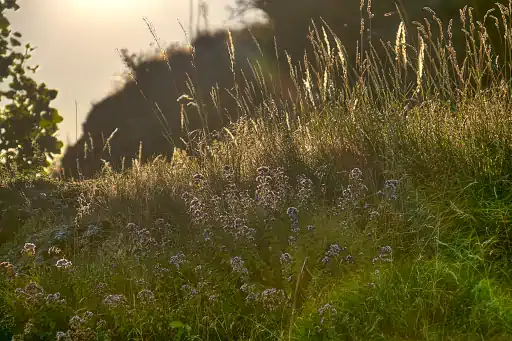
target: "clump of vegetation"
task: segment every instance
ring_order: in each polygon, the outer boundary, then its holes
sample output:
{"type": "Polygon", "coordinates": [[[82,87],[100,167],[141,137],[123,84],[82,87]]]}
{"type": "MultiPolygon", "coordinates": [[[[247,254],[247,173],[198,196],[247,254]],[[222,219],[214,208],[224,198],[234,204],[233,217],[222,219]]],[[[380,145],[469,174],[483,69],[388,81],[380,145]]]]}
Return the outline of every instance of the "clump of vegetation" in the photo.
{"type": "MultiPolygon", "coordinates": [[[[17,227],[0,246],[0,336],[17,340],[157,340],[162,339],[199,340],[508,340],[512,334],[511,257],[510,221],[512,209],[511,173],[510,62],[508,55],[495,55],[484,26],[473,22],[470,8],[461,12],[468,39],[465,62],[460,63],[447,31],[442,39],[436,39],[428,28],[418,27],[418,45],[408,45],[404,25],[400,25],[395,44],[388,49],[390,71],[369,50],[355,67],[349,68],[341,41],[320,25],[313,32],[316,60],[307,61],[292,69],[291,78],[295,81],[297,98],[293,105],[267,91],[266,104],[253,109],[259,116],[235,121],[216,142],[203,147],[192,157],[177,150],[170,164],[159,159],[143,164],[136,159],[132,168],[119,173],[106,167],[97,178],[80,182],[42,181],[26,186],[11,178],[2,180],[6,195],[23,197],[15,203],[17,227]]],[[[499,30],[509,32],[511,6],[497,6],[499,30]]],[[[502,44],[512,47],[512,37],[506,33],[502,44]]]]}
{"type": "Polygon", "coordinates": [[[50,164],[48,159],[59,153],[63,145],[55,136],[58,126],[62,119],[57,110],[50,106],[50,102],[56,98],[57,90],[50,89],[43,83],[39,84],[30,77],[28,73],[35,73],[39,66],[32,67],[26,64],[35,48],[27,43],[20,52],[22,34],[18,32],[12,32],[9,21],[6,16],[7,11],[20,9],[15,0],[9,0],[0,2],[0,82],[4,83],[9,82],[7,87],[0,91],[0,99],[7,102],[0,110],[0,170],[8,171],[12,174],[41,171],[50,164]]]}

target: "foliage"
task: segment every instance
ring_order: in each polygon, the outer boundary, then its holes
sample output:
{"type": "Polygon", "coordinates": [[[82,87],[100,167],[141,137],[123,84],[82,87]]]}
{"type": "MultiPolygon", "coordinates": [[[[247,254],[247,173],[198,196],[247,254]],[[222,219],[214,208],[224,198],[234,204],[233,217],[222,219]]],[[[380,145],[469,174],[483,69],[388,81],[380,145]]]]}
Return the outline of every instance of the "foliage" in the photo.
{"type": "Polygon", "coordinates": [[[49,165],[47,158],[59,153],[63,145],[55,136],[58,124],[63,120],[57,110],[50,106],[50,102],[56,98],[57,90],[48,89],[45,83],[38,84],[28,73],[35,73],[38,67],[29,67],[26,63],[34,49],[30,44],[25,44],[23,52],[19,51],[22,44],[20,40],[22,36],[19,32],[11,32],[9,21],[6,16],[8,10],[19,10],[15,0],[8,0],[0,3],[0,83],[9,82],[8,88],[0,91],[0,99],[6,104],[0,111],[0,162],[4,163],[8,169],[23,172],[29,170],[39,171],[49,165]]]}

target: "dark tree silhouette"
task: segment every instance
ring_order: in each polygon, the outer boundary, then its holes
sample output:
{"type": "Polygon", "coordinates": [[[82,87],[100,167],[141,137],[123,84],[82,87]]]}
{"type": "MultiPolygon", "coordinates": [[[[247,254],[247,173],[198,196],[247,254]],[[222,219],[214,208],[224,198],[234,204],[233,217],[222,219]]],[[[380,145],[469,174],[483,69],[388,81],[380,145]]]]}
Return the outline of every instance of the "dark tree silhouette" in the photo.
{"type": "MultiPolygon", "coordinates": [[[[485,0],[376,0],[370,1],[348,0],[237,0],[232,11],[234,16],[240,15],[251,9],[258,9],[264,12],[272,25],[280,47],[287,50],[294,58],[301,59],[304,52],[308,45],[307,39],[312,19],[320,26],[324,20],[341,40],[348,52],[348,57],[354,61],[356,53],[356,44],[361,42],[361,14],[365,20],[365,25],[363,35],[363,44],[368,44],[370,37],[376,49],[380,49],[380,40],[393,42],[400,19],[404,20],[408,29],[410,42],[416,38],[415,21],[424,24],[424,17],[433,18],[424,8],[429,8],[434,11],[444,24],[445,30],[450,19],[454,19],[453,31],[456,47],[463,49],[465,45],[464,38],[459,26],[459,10],[466,6],[474,8],[474,20],[482,20],[489,9],[496,8],[495,2],[506,4],[508,0],[491,1],[485,0]],[[370,3],[371,19],[368,10],[368,3],[370,3]]],[[[500,40],[493,28],[494,24],[488,26],[496,44],[500,40]]],[[[438,33],[437,24],[433,23],[432,27],[433,33],[438,33]]],[[[497,10],[493,15],[500,16],[497,10]]]]}
{"type": "MultiPolygon", "coordinates": [[[[142,159],[146,160],[157,155],[171,156],[174,147],[187,148],[183,141],[188,141],[198,134],[212,132],[220,129],[230,121],[236,119],[240,113],[234,94],[234,82],[228,46],[229,40],[227,32],[221,31],[214,34],[202,34],[191,43],[195,50],[194,57],[189,49],[172,47],[167,51],[168,61],[160,56],[142,60],[123,52],[123,58],[127,63],[133,79],[129,78],[122,89],[94,105],[83,125],[83,135],[77,143],[67,149],[61,161],[61,167],[67,176],[76,177],[80,174],[85,177],[91,177],[101,169],[106,161],[116,170],[131,166],[132,160],[138,158],[139,146],[142,141],[142,159]],[[192,100],[177,101],[184,93],[193,96],[192,100]],[[195,94],[192,94],[187,82],[193,82],[195,94]],[[217,90],[216,101],[211,96],[212,89],[217,90]]],[[[240,84],[246,81],[255,82],[254,76],[249,65],[259,59],[262,66],[267,64],[247,30],[232,32],[235,54],[236,81],[240,84]]],[[[267,28],[255,26],[252,32],[258,32],[267,28]]],[[[254,104],[262,100],[253,95],[254,104]]]]}

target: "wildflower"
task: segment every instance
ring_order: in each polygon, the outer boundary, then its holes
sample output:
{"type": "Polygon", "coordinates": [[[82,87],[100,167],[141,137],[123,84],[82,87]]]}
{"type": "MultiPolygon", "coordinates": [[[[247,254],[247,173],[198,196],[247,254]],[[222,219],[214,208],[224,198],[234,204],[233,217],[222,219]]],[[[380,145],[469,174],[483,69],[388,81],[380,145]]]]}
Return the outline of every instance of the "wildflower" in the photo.
{"type": "Polygon", "coordinates": [[[140,300],[142,304],[146,304],[153,303],[155,300],[155,296],[152,291],[151,291],[147,289],[143,289],[137,294],[137,298],[140,300]]]}
{"type": "Polygon", "coordinates": [[[353,168],[355,169],[352,169],[349,176],[351,180],[357,180],[361,179],[362,175],[362,171],[358,168],[353,168]]]}
{"type": "Polygon", "coordinates": [[[376,287],[375,283],[371,282],[367,284],[369,288],[373,289],[377,288],[376,287]]]}
{"type": "Polygon", "coordinates": [[[392,249],[391,246],[385,246],[380,249],[380,254],[383,255],[390,254],[392,253],[392,249]]]}
{"type": "Polygon", "coordinates": [[[197,295],[198,294],[198,290],[195,288],[187,284],[183,284],[181,288],[185,293],[185,298],[189,299],[192,297],[197,295]]]}
{"type": "Polygon", "coordinates": [[[293,207],[289,207],[287,210],[287,215],[293,220],[297,220],[298,218],[298,212],[297,208],[293,207]]]}
{"type": "Polygon", "coordinates": [[[346,247],[342,248],[337,244],[331,244],[329,247],[328,251],[325,253],[325,257],[321,260],[324,265],[328,263],[330,259],[330,258],[334,258],[338,256],[339,255],[341,251],[346,251],[347,249],[346,247]]]}
{"type": "Polygon", "coordinates": [[[55,246],[53,246],[48,249],[48,255],[52,256],[50,255],[54,254],[52,255],[58,255],[62,253],[62,250],[59,248],[55,246]]]}
{"type": "Polygon", "coordinates": [[[292,262],[292,258],[290,254],[289,253],[285,253],[280,256],[280,260],[281,264],[288,264],[292,262]]]}
{"type": "Polygon", "coordinates": [[[313,231],[314,230],[314,226],[313,225],[309,225],[305,228],[309,231],[313,231]]]}
{"type": "Polygon", "coordinates": [[[36,247],[35,244],[31,243],[25,243],[22,251],[20,252],[23,254],[30,256],[34,256],[36,251],[36,247]]]}
{"type": "Polygon", "coordinates": [[[96,329],[102,330],[100,329],[105,329],[107,325],[107,322],[103,319],[101,319],[97,321],[96,325],[96,329]]]}
{"type": "Polygon", "coordinates": [[[28,295],[33,296],[40,294],[44,292],[43,288],[35,282],[31,282],[23,289],[22,290],[23,292],[28,295]]]}
{"type": "Polygon", "coordinates": [[[255,240],[255,236],[257,232],[258,231],[254,228],[248,228],[246,225],[244,231],[243,229],[243,234],[248,241],[253,241],[255,240]]]}
{"type": "Polygon", "coordinates": [[[181,267],[179,266],[183,264],[186,262],[185,257],[186,256],[182,253],[180,253],[176,255],[171,257],[170,262],[170,263],[175,265],[178,270],[181,267]]]}
{"type": "Polygon", "coordinates": [[[133,230],[138,226],[134,223],[131,222],[127,224],[125,228],[128,230],[133,230]]]}
{"type": "Polygon", "coordinates": [[[135,280],[135,284],[138,286],[144,286],[148,283],[147,282],[145,279],[141,278],[135,280]]]}
{"type": "Polygon", "coordinates": [[[257,172],[260,176],[264,176],[268,174],[269,172],[269,168],[265,166],[264,166],[257,168],[257,172]]]}
{"type": "Polygon", "coordinates": [[[234,272],[243,274],[247,275],[248,273],[248,269],[244,266],[244,262],[242,258],[238,256],[237,256],[230,258],[230,264],[234,272]]]}
{"type": "Polygon", "coordinates": [[[46,298],[46,302],[48,305],[59,304],[64,304],[65,302],[65,300],[64,299],[60,299],[60,293],[59,292],[52,294],[48,294],[46,298]]]}
{"type": "Polygon", "coordinates": [[[303,207],[307,207],[307,205],[310,201],[314,194],[313,185],[313,181],[303,175],[299,175],[301,176],[298,176],[297,187],[298,187],[297,194],[296,196],[303,207]]]}
{"type": "Polygon", "coordinates": [[[70,268],[72,266],[72,262],[63,258],[64,259],[61,259],[56,262],[56,266],[59,268],[66,269],[70,268]]]}
{"type": "Polygon", "coordinates": [[[90,311],[87,311],[82,315],[84,320],[86,320],[86,321],[91,319],[94,315],[95,314],[90,311]]]}
{"type": "Polygon", "coordinates": [[[345,262],[350,263],[354,263],[355,261],[353,257],[354,256],[348,255],[346,257],[345,255],[345,259],[344,257],[345,262]]]}
{"type": "Polygon", "coordinates": [[[318,310],[319,315],[323,316],[324,315],[329,313],[332,315],[336,315],[337,313],[337,309],[330,304],[328,303],[326,304],[320,308],[318,310]]]}
{"type": "Polygon", "coordinates": [[[97,284],[95,289],[94,291],[99,294],[103,294],[105,291],[107,287],[107,284],[103,282],[101,282],[97,284]]]}
{"type": "Polygon", "coordinates": [[[335,307],[328,303],[318,309],[318,312],[320,316],[320,325],[315,328],[319,331],[323,330],[321,326],[325,326],[329,319],[332,322],[337,314],[337,311],[335,307]]]}
{"type": "Polygon", "coordinates": [[[223,175],[224,179],[228,180],[229,181],[233,180],[235,173],[230,165],[225,165],[223,171],[223,175]]]}
{"type": "Polygon", "coordinates": [[[334,244],[330,245],[329,249],[326,253],[326,256],[333,257],[334,257],[338,256],[341,251],[341,249],[339,245],[337,244],[334,244]]]}
{"type": "Polygon", "coordinates": [[[295,243],[297,239],[296,236],[289,236],[288,238],[288,242],[290,246],[294,244],[292,243],[295,243]]]}
{"type": "Polygon", "coordinates": [[[293,221],[292,223],[291,232],[296,233],[294,234],[299,234],[300,230],[298,223],[298,221],[293,221]]]}
{"type": "Polygon", "coordinates": [[[380,270],[378,269],[375,270],[375,274],[378,278],[380,275],[380,270]]]}
{"type": "Polygon", "coordinates": [[[27,322],[24,327],[23,333],[24,335],[28,335],[32,334],[33,330],[34,332],[34,327],[33,323],[29,322],[27,322]]]}
{"type": "Polygon", "coordinates": [[[80,328],[85,322],[85,320],[79,316],[75,315],[69,320],[69,324],[72,330],[73,329],[80,329],[80,328]]]}
{"type": "Polygon", "coordinates": [[[93,237],[97,235],[101,232],[101,228],[96,225],[92,224],[88,226],[86,231],[83,233],[83,237],[93,237]]]}
{"type": "Polygon", "coordinates": [[[208,298],[209,301],[213,303],[213,302],[217,301],[217,295],[212,294],[212,296],[211,294],[208,298]]]}
{"type": "Polygon", "coordinates": [[[198,185],[200,184],[203,179],[204,181],[204,176],[202,174],[198,173],[194,175],[193,176],[194,182],[197,186],[198,185]]]}
{"type": "Polygon", "coordinates": [[[234,172],[233,168],[229,165],[225,165],[223,168],[223,171],[225,175],[232,175],[234,172]]]}
{"type": "Polygon", "coordinates": [[[155,276],[159,278],[163,278],[170,270],[168,268],[164,267],[162,267],[158,264],[157,264],[153,267],[155,276]]]}
{"type": "Polygon", "coordinates": [[[269,288],[271,289],[265,289],[261,294],[261,300],[265,308],[271,311],[275,311],[278,307],[280,305],[284,302],[286,297],[285,293],[283,289],[269,288]]]}
{"type": "Polygon", "coordinates": [[[69,334],[69,331],[65,333],[61,331],[58,331],[56,334],[56,341],[71,341],[71,338],[69,334]]]}
{"type": "Polygon", "coordinates": [[[390,197],[392,200],[396,200],[397,199],[397,195],[396,193],[398,188],[399,182],[400,184],[399,180],[386,180],[384,186],[386,187],[384,188],[388,190],[391,192],[390,197]]]}
{"type": "Polygon", "coordinates": [[[392,258],[389,258],[387,257],[392,255],[392,250],[391,246],[385,246],[380,249],[379,257],[378,255],[378,257],[380,261],[388,263],[392,262],[392,258]]]}
{"type": "Polygon", "coordinates": [[[12,278],[14,275],[14,267],[11,263],[7,262],[1,262],[0,265],[0,273],[1,273],[5,274],[8,278],[12,278]]]}
{"type": "Polygon", "coordinates": [[[259,294],[254,292],[251,292],[246,296],[245,303],[248,305],[259,300],[260,296],[259,294]]]}
{"type": "Polygon", "coordinates": [[[116,295],[109,295],[104,298],[103,303],[111,308],[115,308],[121,306],[125,304],[126,300],[124,296],[125,295],[118,294],[114,294],[116,295]]]}
{"type": "Polygon", "coordinates": [[[247,293],[253,290],[254,289],[254,285],[250,285],[246,283],[244,283],[240,288],[241,291],[247,293]]]}

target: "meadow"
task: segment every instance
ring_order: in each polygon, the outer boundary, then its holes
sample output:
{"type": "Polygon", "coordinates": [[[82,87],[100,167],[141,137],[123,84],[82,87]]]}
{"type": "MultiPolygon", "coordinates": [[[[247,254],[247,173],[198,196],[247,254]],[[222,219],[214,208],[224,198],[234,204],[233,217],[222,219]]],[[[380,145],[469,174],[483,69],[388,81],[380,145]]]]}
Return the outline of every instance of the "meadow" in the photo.
{"type": "MultiPolygon", "coordinates": [[[[0,173],[0,340],[366,340],[399,341],[424,340],[512,340],[512,178],[512,128],[510,83],[512,68],[512,7],[498,6],[494,13],[504,53],[489,43],[486,27],[475,22],[468,8],[460,12],[467,44],[465,50],[454,51],[450,24],[444,25],[434,17],[407,36],[404,25],[399,26],[394,44],[387,45],[387,60],[380,59],[371,45],[360,47],[361,53],[353,65],[347,62],[342,43],[323,23],[316,23],[311,35],[315,60],[306,59],[289,70],[296,89],[294,95],[279,92],[279,82],[260,75],[256,90],[265,100],[264,105],[252,108],[249,101],[240,101],[241,118],[221,131],[217,140],[199,144],[194,157],[176,149],[171,162],[160,158],[144,163],[135,156],[132,168],[116,173],[107,166],[94,179],[67,181],[48,176],[30,177],[0,173]]],[[[250,85],[239,83],[233,90],[242,99],[250,85]]],[[[230,45],[230,55],[236,54],[236,45],[230,45]]]]}

